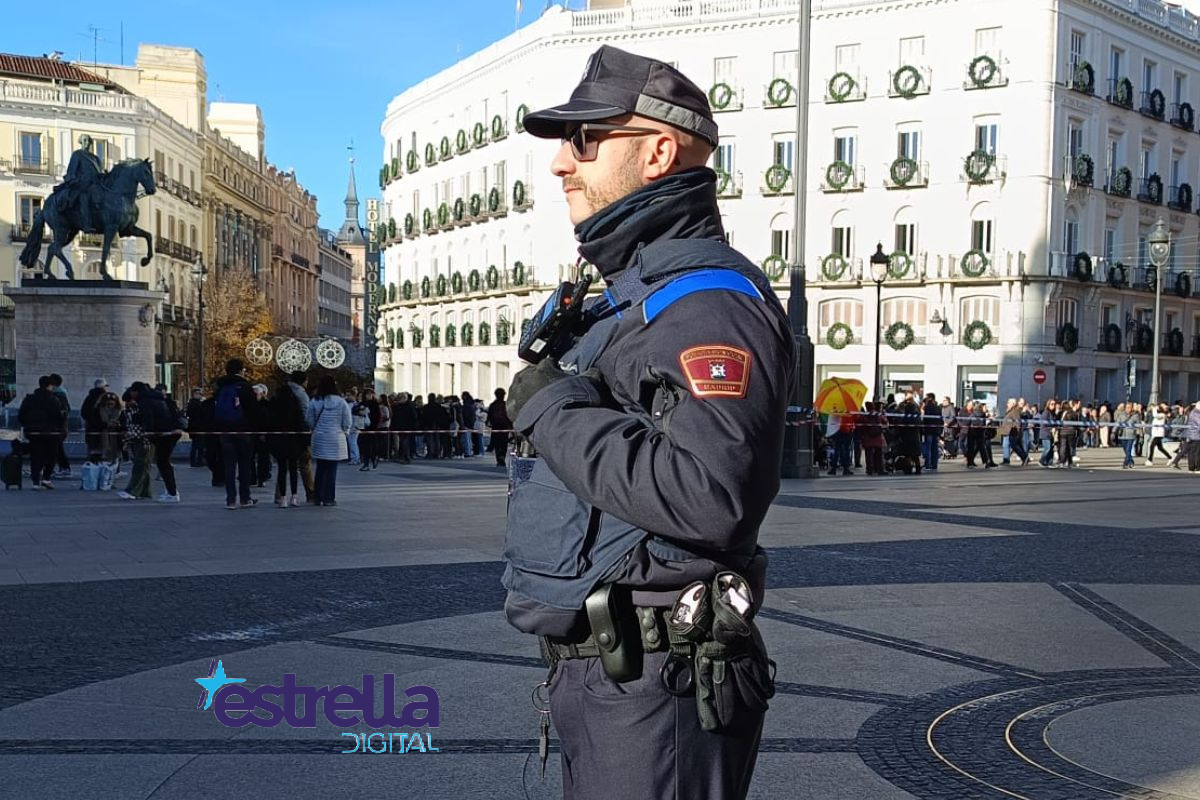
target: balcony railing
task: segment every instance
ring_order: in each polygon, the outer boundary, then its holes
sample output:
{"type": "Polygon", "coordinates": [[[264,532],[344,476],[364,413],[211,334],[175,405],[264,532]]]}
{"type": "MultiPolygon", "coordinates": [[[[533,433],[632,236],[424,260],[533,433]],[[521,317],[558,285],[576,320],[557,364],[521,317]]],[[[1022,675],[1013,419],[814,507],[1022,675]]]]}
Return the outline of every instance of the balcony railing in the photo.
{"type": "Polygon", "coordinates": [[[842,192],[862,191],[865,187],[865,168],[860,165],[851,165],[844,162],[835,161],[826,168],[820,187],[821,191],[829,193],[842,192]]]}
{"type": "Polygon", "coordinates": [[[10,241],[15,242],[21,242],[26,241],[32,229],[31,223],[15,223],[10,230],[10,241]]]}
{"type": "Polygon", "coordinates": [[[825,103],[833,103],[852,102],[865,100],[867,92],[867,79],[856,72],[854,73],[842,71],[834,74],[826,83],[824,99],[825,103]]]}
{"type": "Polygon", "coordinates": [[[1003,87],[1008,84],[1008,78],[1003,68],[1003,59],[1000,53],[987,53],[978,55],[967,64],[965,69],[967,76],[963,84],[964,90],[971,90],[1003,87]]]}
{"type": "Polygon", "coordinates": [[[1123,351],[1124,336],[1124,332],[1119,325],[1110,331],[1109,325],[1099,325],[1096,350],[1103,352],[1109,352],[1118,353],[1123,351]]]}
{"type": "Polygon", "coordinates": [[[737,198],[742,196],[743,178],[742,173],[738,171],[730,173],[718,168],[717,171],[717,196],[720,198],[737,198]]]}
{"type": "Polygon", "coordinates": [[[1123,108],[1132,109],[1134,102],[1134,94],[1131,81],[1127,78],[1113,78],[1108,81],[1108,92],[1106,98],[1108,102],[1123,108]]]}
{"type": "Polygon", "coordinates": [[[197,259],[198,252],[190,247],[160,236],[156,237],[155,248],[156,253],[192,263],[197,259]]]}
{"type": "Polygon", "coordinates": [[[889,73],[888,96],[894,98],[908,98],[931,93],[931,70],[928,66],[920,65],[903,65],[889,73]]]}
{"type": "Polygon", "coordinates": [[[282,258],[284,253],[284,249],[281,245],[273,244],[272,247],[272,256],[282,258]]]}
{"type": "Polygon", "coordinates": [[[201,203],[200,193],[182,182],[172,178],[162,172],[156,171],[155,176],[156,187],[192,205],[199,207],[201,203]]]}
{"type": "Polygon", "coordinates": [[[1167,199],[1167,204],[1169,208],[1180,211],[1190,212],[1192,208],[1193,196],[1193,192],[1189,183],[1181,183],[1180,185],[1168,187],[1167,199]]]}
{"type": "Polygon", "coordinates": [[[760,193],[765,196],[771,196],[790,195],[794,193],[794,176],[788,168],[780,164],[773,164],[764,174],[760,193]]]}
{"type": "Polygon", "coordinates": [[[1154,205],[1161,205],[1163,201],[1163,188],[1161,180],[1155,176],[1140,180],[1137,198],[1139,201],[1154,205]]]}
{"type": "Polygon", "coordinates": [[[1195,116],[1194,108],[1189,103],[1185,102],[1183,103],[1172,103],[1170,106],[1169,120],[1171,124],[1182,129],[1190,131],[1194,130],[1195,116]]]}
{"type": "Polygon", "coordinates": [[[1007,161],[1005,156],[999,156],[978,150],[969,154],[964,161],[961,178],[969,183],[976,184],[986,184],[1005,179],[1007,170],[1007,161]]]}
{"type": "Polygon", "coordinates": [[[1148,91],[1144,90],[1140,92],[1139,101],[1139,113],[1161,121],[1165,118],[1166,108],[1165,98],[1161,90],[1154,89],[1148,91]]]}
{"type": "Polygon", "coordinates": [[[47,175],[53,175],[55,170],[53,161],[47,158],[34,158],[24,155],[17,154],[13,156],[12,165],[13,171],[17,173],[47,175]]]}
{"type": "Polygon", "coordinates": [[[1190,357],[1195,358],[1200,358],[1200,334],[1196,334],[1192,338],[1191,348],[1189,354],[1190,357]]]}
{"type": "Polygon", "coordinates": [[[292,252],[291,255],[291,259],[293,263],[306,269],[310,267],[310,260],[299,253],[292,252]]]}
{"type": "Polygon", "coordinates": [[[885,188],[892,189],[922,188],[929,185],[928,163],[915,161],[906,157],[901,157],[884,166],[886,177],[884,181],[885,188]]]}
{"type": "Polygon", "coordinates": [[[1106,193],[1114,196],[1127,198],[1131,196],[1133,181],[1133,177],[1131,172],[1128,168],[1123,167],[1109,171],[1106,175],[1105,189],[1106,193]]]}

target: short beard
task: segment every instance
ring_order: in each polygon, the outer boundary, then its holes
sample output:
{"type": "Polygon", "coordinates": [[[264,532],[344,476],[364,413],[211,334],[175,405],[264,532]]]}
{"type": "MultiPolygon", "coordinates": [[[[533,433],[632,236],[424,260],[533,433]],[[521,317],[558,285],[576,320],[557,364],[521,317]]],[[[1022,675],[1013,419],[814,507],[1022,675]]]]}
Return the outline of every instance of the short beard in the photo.
{"type": "Polygon", "coordinates": [[[640,168],[640,147],[631,145],[626,148],[625,157],[619,164],[614,172],[602,186],[588,185],[579,185],[593,215],[622,199],[643,185],[640,168]]]}

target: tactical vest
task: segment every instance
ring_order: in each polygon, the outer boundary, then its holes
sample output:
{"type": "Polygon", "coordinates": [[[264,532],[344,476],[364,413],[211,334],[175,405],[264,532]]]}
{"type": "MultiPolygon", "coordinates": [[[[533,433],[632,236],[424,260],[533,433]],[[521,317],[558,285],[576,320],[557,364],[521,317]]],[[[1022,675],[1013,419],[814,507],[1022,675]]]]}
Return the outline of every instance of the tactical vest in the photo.
{"type": "MultiPolygon", "coordinates": [[[[574,495],[540,458],[510,457],[510,486],[504,556],[507,564],[502,583],[509,592],[546,607],[549,612],[581,609],[589,592],[618,570],[627,556],[643,541],[654,556],[667,561],[687,561],[701,556],[738,568],[754,555],[754,544],[745,552],[702,553],[680,547],[592,506],[574,495]]],[[[608,289],[587,305],[588,316],[596,321],[560,362],[564,368],[577,374],[593,366],[614,339],[619,321],[629,314],[641,314],[642,325],[649,325],[674,302],[701,291],[736,292],[760,300],[774,313],[782,315],[782,309],[760,268],[723,242],[707,239],[684,239],[650,243],[641,248],[635,264],[624,271],[608,289]]]]}

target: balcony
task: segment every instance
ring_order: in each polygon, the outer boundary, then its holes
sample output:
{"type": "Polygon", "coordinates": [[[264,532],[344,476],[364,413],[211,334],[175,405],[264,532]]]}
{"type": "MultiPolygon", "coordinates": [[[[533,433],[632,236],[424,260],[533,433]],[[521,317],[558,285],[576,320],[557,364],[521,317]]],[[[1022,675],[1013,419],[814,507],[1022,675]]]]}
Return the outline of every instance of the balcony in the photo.
{"type": "Polygon", "coordinates": [[[790,169],[782,164],[774,164],[764,172],[763,181],[760,191],[763,196],[781,196],[794,194],[794,179],[790,169]]]}
{"type": "Polygon", "coordinates": [[[1171,125],[1189,131],[1194,130],[1194,119],[1195,113],[1193,108],[1190,103],[1185,102],[1183,103],[1172,103],[1170,107],[1170,115],[1169,120],[1171,125]]]}
{"type": "Polygon", "coordinates": [[[187,246],[161,236],[157,236],[155,243],[155,251],[157,254],[175,258],[190,263],[194,263],[199,252],[187,246]]]}
{"type": "Polygon", "coordinates": [[[987,89],[1002,87],[1008,85],[1008,79],[1001,66],[1003,60],[999,53],[995,54],[981,54],[976,56],[966,67],[967,78],[962,85],[965,90],[987,89]]]}
{"type": "Polygon", "coordinates": [[[851,165],[841,161],[835,161],[826,168],[820,188],[822,192],[831,193],[861,191],[865,188],[865,168],[860,165],[851,165]]]}
{"type": "Polygon", "coordinates": [[[1166,107],[1165,97],[1159,88],[1148,91],[1141,91],[1139,99],[1139,113],[1154,119],[1161,120],[1165,119],[1166,107]]]}
{"type": "Polygon", "coordinates": [[[1107,194],[1119,197],[1127,198],[1131,196],[1133,177],[1131,171],[1126,167],[1122,167],[1115,170],[1109,171],[1106,176],[1105,190],[1107,194]]]}
{"type": "Polygon", "coordinates": [[[718,81],[709,89],[708,96],[712,112],[715,113],[741,111],[744,106],[743,90],[726,81],[718,81]]]}
{"type": "Polygon", "coordinates": [[[282,258],[284,254],[284,250],[282,246],[277,244],[272,244],[272,256],[282,258]]]}
{"type": "Polygon", "coordinates": [[[1120,326],[1114,323],[1109,325],[1100,325],[1098,332],[1096,350],[1102,352],[1107,352],[1118,353],[1122,352],[1123,346],[1124,335],[1120,326]]]}
{"type": "Polygon", "coordinates": [[[1192,211],[1193,195],[1193,191],[1190,185],[1186,182],[1178,185],[1168,187],[1168,196],[1167,205],[1170,209],[1186,212],[1192,211]]]}
{"type": "Polygon", "coordinates": [[[292,251],[291,256],[291,262],[303,268],[308,269],[311,263],[309,259],[298,253],[292,251]]]}
{"type": "Polygon", "coordinates": [[[1185,338],[1182,332],[1179,328],[1174,328],[1169,331],[1163,333],[1160,345],[1162,355],[1175,356],[1183,356],[1185,351],[1185,338]]]}
{"type": "Polygon", "coordinates": [[[22,242],[26,241],[32,229],[31,223],[15,223],[11,228],[9,237],[11,242],[22,242]]]}
{"type": "Polygon", "coordinates": [[[889,73],[888,96],[892,98],[903,98],[907,99],[931,93],[931,69],[926,66],[904,65],[889,73]]]}
{"type": "Polygon", "coordinates": [[[1093,160],[1089,155],[1080,153],[1073,156],[1067,155],[1066,160],[1066,170],[1070,176],[1071,187],[1093,187],[1095,169],[1093,160]]]}
{"type": "Polygon", "coordinates": [[[976,150],[969,154],[964,161],[961,179],[971,184],[982,185],[1004,180],[1006,174],[1006,158],[980,150],[976,150]]]}
{"type": "Polygon", "coordinates": [[[1140,181],[1137,198],[1140,202],[1144,202],[1153,205],[1161,205],[1163,201],[1163,187],[1161,179],[1158,175],[1154,174],[1140,181]]]}
{"type": "Polygon", "coordinates": [[[1189,354],[1190,357],[1195,358],[1200,358],[1200,334],[1196,334],[1192,338],[1191,348],[1189,354]]]}
{"type": "Polygon", "coordinates": [[[717,180],[717,184],[716,189],[718,198],[732,199],[742,197],[743,176],[741,172],[730,173],[720,168],[716,168],[717,180]]]}
{"type": "Polygon", "coordinates": [[[1132,110],[1134,101],[1134,94],[1131,81],[1127,78],[1113,79],[1108,80],[1108,91],[1106,99],[1109,103],[1123,108],[1132,110]]]}
{"type": "Polygon", "coordinates": [[[797,100],[797,93],[791,81],[785,77],[775,77],[769,84],[764,87],[763,104],[764,108],[780,108],[795,107],[797,100]]]}
{"type": "Polygon", "coordinates": [[[1068,85],[1071,90],[1090,96],[1095,94],[1095,70],[1087,61],[1081,60],[1068,65],[1069,77],[1068,85]]]}
{"type": "Polygon", "coordinates": [[[22,174],[53,175],[55,171],[53,161],[47,158],[36,158],[18,154],[13,156],[12,165],[12,170],[16,173],[22,174]]]}
{"type": "Polygon", "coordinates": [[[862,259],[844,256],[834,253],[826,256],[821,259],[818,273],[812,280],[829,283],[856,283],[861,282],[863,273],[862,259]]]}
{"type": "Polygon", "coordinates": [[[839,72],[833,75],[826,84],[824,103],[837,103],[861,101],[866,99],[867,93],[867,80],[857,73],[839,72]]]}
{"type": "Polygon", "coordinates": [[[900,189],[923,188],[929,185],[928,168],[928,162],[918,162],[905,156],[901,156],[885,166],[887,176],[884,181],[885,187],[889,189],[900,189]]]}

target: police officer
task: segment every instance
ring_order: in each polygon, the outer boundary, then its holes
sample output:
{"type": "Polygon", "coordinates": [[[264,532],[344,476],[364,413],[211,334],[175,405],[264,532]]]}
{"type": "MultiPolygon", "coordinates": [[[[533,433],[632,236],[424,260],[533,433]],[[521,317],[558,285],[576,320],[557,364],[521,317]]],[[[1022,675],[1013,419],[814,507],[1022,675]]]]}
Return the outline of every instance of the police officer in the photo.
{"type": "Polygon", "coordinates": [[[505,551],[506,615],[515,628],[540,636],[542,655],[550,666],[549,707],[560,741],[565,798],[741,798],[748,792],[774,672],[751,618],[762,599],[766,562],[756,537],[778,488],[785,414],[795,375],[795,353],[786,315],[761,270],[726,243],[716,199],[716,175],[705,165],[719,138],[705,92],[669,64],[604,46],[591,56],[582,81],[564,105],[527,114],[523,125],[533,136],[562,140],[550,170],[560,178],[582,258],[599,269],[606,290],[587,304],[578,337],[568,352],[519,371],[509,391],[509,410],[527,456],[510,458],[511,493],[505,551]]]}

